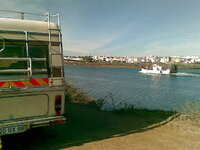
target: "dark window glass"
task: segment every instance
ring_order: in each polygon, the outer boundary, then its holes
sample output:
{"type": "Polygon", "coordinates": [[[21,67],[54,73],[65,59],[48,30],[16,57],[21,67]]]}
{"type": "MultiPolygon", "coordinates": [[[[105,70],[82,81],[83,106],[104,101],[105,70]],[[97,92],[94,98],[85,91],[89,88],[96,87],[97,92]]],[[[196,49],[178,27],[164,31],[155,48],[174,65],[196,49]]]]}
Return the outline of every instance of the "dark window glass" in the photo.
{"type": "MultiPolygon", "coordinates": [[[[17,58],[21,58],[26,56],[25,48],[24,46],[16,45],[6,45],[5,49],[1,52],[0,53],[0,57],[4,58],[7,57],[17,58]]],[[[3,69],[26,69],[27,67],[27,63],[26,61],[10,60],[0,60],[0,67],[1,71],[3,69]]]]}
{"type": "Polygon", "coordinates": [[[53,77],[61,77],[61,68],[59,67],[53,67],[53,77]]]}
{"type": "MultiPolygon", "coordinates": [[[[33,77],[31,78],[41,78],[48,77],[48,72],[39,71],[42,69],[48,69],[48,50],[48,46],[44,45],[46,46],[29,45],[29,49],[28,50],[29,54],[29,58],[46,58],[47,60],[45,61],[32,61],[33,77]],[[38,71],[34,71],[34,69],[36,70],[38,71]]],[[[26,49],[25,43],[16,44],[8,43],[7,43],[4,50],[0,52],[0,58],[6,58],[4,57],[15,58],[27,58],[26,49]]],[[[28,67],[28,62],[25,60],[21,61],[17,60],[0,60],[0,70],[15,69],[27,69],[28,67]]],[[[0,76],[0,80],[3,79],[22,79],[27,78],[27,73],[16,73],[18,72],[12,73],[2,73],[1,71],[0,76]]],[[[1,45],[1,41],[0,43],[1,45]]],[[[1,50],[1,46],[0,48],[1,50]]]]}
{"type": "MultiPolygon", "coordinates": [[[[48,47],[46,46],[29,46],[29,56],[32,58],[48,58],[48,47]]],[[[48,67],[48,60],[46,61],[33,61],[32,64],[33,69],[47,69],[48,67]]]]}

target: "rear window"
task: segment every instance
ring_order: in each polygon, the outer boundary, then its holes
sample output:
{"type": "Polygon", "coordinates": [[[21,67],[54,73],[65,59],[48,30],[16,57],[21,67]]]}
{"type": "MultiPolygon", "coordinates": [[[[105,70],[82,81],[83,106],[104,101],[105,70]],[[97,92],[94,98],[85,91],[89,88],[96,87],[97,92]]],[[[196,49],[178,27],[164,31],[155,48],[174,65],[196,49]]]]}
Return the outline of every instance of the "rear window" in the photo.
{"type": "MultiPolygon", "coordinates": [[[[5,49],[1,52],[0,53],[0,57],[5,58],[5,57],[14,58],[21,58],[26,57],[25,46],[15,45],[6,45],[5,49]]],[[[23,61],[11,60],[0,60],[0,68],[1,70],[6,69],[23,69],[27,68],[27,62],[23,61]]]]}
{"type": "MultiPolygon", "coordinates": [[[[1,71],[0,76],[0,80],[5,79],[27,79],[27,73],[25,72],[17,72],[23,69],[28,69],[29,63],[27,60],[20,60],[20,58],[27,58],[27,52],[25,43],[16,44],[8,43],[7,42],[3,51],[0,51],[0,68],[1,71]],[[6,71],[7,70],[15,70],[15,72],[14,73],[6,72],[6,71]],[[5,60],[1,59],[2,58],[12,58],[10,61],[9,59],[5,60]],[[17,60],[14,59],[16,58],[17,60]],[[4,71],[5,71],[5,72],[1,72],[4,71]]],[[[32,62],[33,76],[32,78],[41,78],[48,77],[48,71],[47,73],[48,67],[48,46],[46,45],[29,45],[28,48],[29,58],[32,58],[32,62]],[[40,60],[34,60],[34,58],[45,58],[47,59],[42,61],[40,60]]],[[[2,45],[1,41],[0,44],[1,45],[2,45]]],[[[1,46],[0,48],[1,50],[1,46]]]]}

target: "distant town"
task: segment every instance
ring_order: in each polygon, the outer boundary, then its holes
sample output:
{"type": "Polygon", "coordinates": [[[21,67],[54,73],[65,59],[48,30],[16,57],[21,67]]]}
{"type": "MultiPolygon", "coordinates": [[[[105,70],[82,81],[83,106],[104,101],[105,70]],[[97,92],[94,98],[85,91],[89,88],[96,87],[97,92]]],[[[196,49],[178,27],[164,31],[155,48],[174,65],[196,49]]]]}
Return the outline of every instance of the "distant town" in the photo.
{"type": "Polygon", "coordinates": [[[103,56],[64,56],[64,61],[67,62],[101,62],[116,63],[120,63],[118,62],[125,63],[166,63],[164,64],[171,63],[182,63],[189,64],[196,63],[200,63],[200,56],[166,56],[162,57],[156,56],[136,57],[121,57],[103,56]]]}

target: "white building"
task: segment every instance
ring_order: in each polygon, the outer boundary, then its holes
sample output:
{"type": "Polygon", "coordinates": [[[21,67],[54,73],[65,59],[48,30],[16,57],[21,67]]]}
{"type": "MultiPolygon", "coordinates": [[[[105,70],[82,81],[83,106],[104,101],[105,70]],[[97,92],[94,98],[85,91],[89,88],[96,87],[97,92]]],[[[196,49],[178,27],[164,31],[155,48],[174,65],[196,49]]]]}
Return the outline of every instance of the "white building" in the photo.
{"type": "Polygon", "coordinates": [[[170,61],[170,57],[162,57],[161,59],[160,57],[160,62],[163,63],[169,63],[170,61]]]}

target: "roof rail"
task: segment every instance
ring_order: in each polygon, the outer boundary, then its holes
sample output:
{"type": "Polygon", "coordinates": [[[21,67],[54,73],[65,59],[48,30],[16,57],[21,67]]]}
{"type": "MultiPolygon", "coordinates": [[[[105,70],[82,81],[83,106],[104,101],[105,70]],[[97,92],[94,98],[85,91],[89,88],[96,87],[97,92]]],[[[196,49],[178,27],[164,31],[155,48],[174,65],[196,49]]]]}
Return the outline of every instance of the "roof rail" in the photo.
{"type": "Polygon", "coordinates": [[[0,10],[2,12],[10,13],[19,14],[21,15],[21,18],[23,21],[24,17],[25,14],[29,15],[42,16],[46,16],[46,14],[44,14],[32,13],[19,11],[7,10],[0,10]]]}
{"type": "MultiPolygon", "coordinates": [[[[17,18],[23,20],[25,19],[25,15],[38,16],[45,17],[41,20],[43,21],[48,22],[51,20],[49,19],[53,17],[57,18],[56,24],[57,24],[59,28],[60,26],[60,15],[58,14],[51,14],[47,13],[43,14],[36,13],[26,12],[19,11],[7,10],[1,10],[0,8],[0,14],[1,12],[6,13],[19,14],[20,16],[20,18],[17,18]]],[[[30,19],[33,20],[38,20],[36,19],[30,19]]],[[[15,17],[10,17],[13,18],[15,17]]]]}

